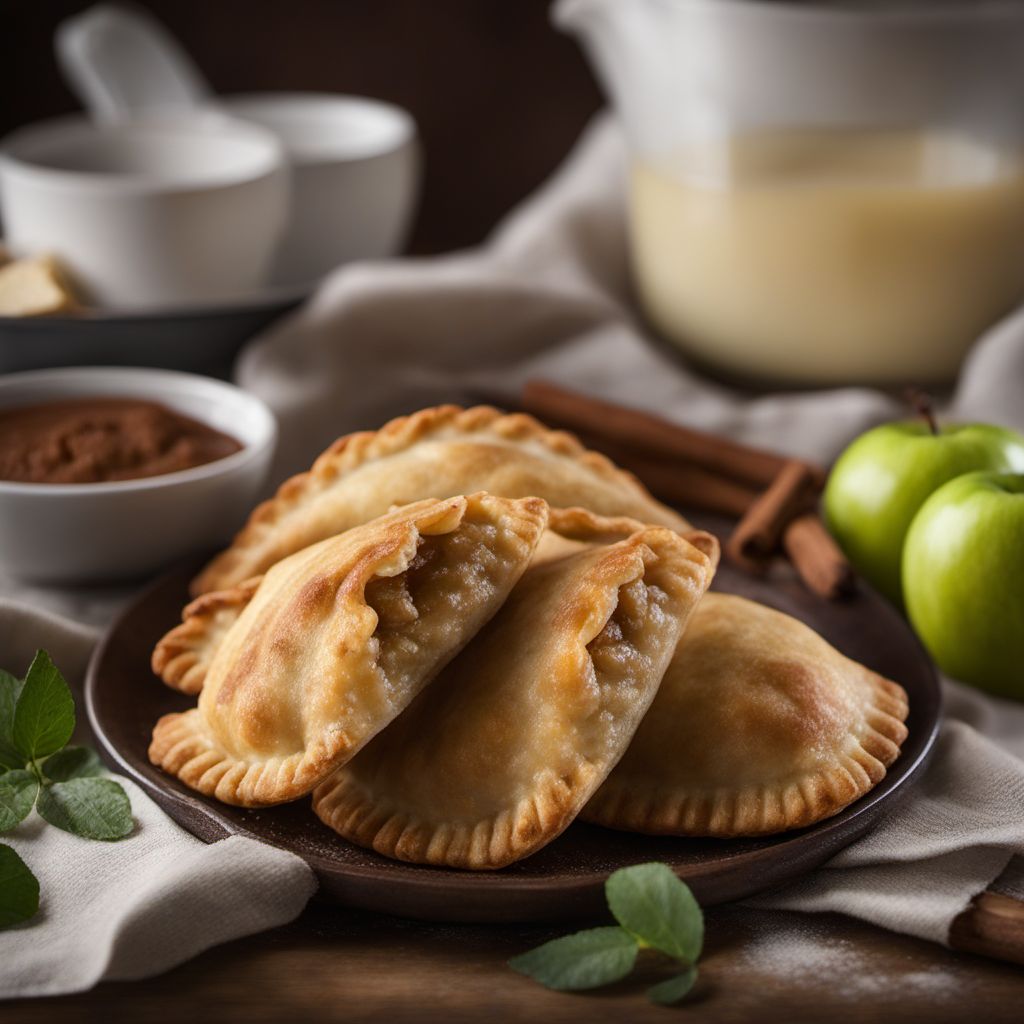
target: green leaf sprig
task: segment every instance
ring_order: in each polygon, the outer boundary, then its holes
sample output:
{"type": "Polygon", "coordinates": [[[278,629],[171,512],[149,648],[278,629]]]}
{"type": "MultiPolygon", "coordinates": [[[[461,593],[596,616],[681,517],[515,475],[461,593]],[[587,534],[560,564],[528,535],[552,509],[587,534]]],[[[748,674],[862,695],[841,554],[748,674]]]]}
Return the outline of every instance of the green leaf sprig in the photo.
{"type": "MultiPolygon", "coordinates": [[[[101,776],[104,768],[95,752],[85,747],[67,746],[75,727],[75,706],[69,687],[47,653],[39,650],[23,680],[0,669],[0,834],[14,829],[34,808],[47,823],[85,838],[112,841],[126,837],[133,829],[130,801],[121,785],[101,776]]],[[[38,911],[39,883],[13,848],[0,843],[0,929],[29,919],[38,911]]]]}
{"type": "Polygon", "coordinates": [[[666,1006],[679,1002],[690,992],[697,978],[697,963],[703,946],[704,922],[701,910],[690,890],[665,863],[653,862],[620,869],[607,878],[605,890],[608,906],[619,925],[593,928],[553,940],[508,961],[511,967],[550,988],[562,991],[591,989],[619,981],[631,973],[641,952],[648,949],[676,961],[682,971],[647,990],[650,1001],[666,1006]]]}

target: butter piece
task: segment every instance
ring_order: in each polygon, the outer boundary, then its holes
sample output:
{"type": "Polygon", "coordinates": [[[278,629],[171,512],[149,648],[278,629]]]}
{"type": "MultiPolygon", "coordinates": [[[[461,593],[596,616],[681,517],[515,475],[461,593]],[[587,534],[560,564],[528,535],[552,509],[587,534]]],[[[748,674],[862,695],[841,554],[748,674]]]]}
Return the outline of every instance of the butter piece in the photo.
{"type": "Polygon", "coordinates": [[[66,315],[81,313],[81,304],[70,288],[54,256],[46,255],[15,260],[0,265],[0,316],[20,317],[66,315]]]}

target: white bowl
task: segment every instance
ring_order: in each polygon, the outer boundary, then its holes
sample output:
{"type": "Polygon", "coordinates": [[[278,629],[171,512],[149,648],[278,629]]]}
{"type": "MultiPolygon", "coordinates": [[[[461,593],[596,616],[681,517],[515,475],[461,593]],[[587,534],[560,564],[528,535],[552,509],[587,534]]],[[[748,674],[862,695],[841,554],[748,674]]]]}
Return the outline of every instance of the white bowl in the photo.
{"type": "Polygon", "coordinates": [[[275,283],[292,285],[315,281],[345,262],[358,259],[381,259],[398,255],[405,243],[419,191],[420,158],[414,119],[400,107],[376,100],[340,94],[289,92],[240,94],[215,98],[215,108],[268,129],[282,141],[289,162],[291,203],[288,226],[279,247],[272,276],[275,283]]]}
{"type": "Polygon", "coordinates": [[[235,437],[243,446],[238,453],[194,468],[153,477],[105,483],[45,484],[0,481],[0,566],[21,579],[52,583],[83,583],[142,577],[186,555],[222,545],[243,522],[266,482],[278,430],[272,413],[261,400],[229,384],[210,378],[164,370],[127,368],[61,368],[0,376],[0,409],[70,398],[127,397],[156,401],[235,437]]]}
{"type": "Polygon", "coordinates": [[[7,238],[15,253],[56,253],[82,287],[88,302],[114,307],[134,308],[216,301],[249,294],[267,284],[275,248],[285,226],[288,208],[288,169],[283,146],[275,134],[252,123],[207,111],[102,126],[79,116],[46,121],[17,130],[0,142],[0,199],[7,238]]]}

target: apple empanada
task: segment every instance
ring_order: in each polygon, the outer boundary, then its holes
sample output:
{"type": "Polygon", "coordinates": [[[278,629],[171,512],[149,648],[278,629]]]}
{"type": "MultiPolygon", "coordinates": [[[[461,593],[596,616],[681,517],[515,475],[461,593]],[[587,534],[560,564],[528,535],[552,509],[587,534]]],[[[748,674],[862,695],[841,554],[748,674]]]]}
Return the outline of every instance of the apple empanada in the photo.
{"type": "Polygon", "coordinates": [[[212,658],[228,631],[248,604],[263,578],[256,577],[228,590],[211,592],[200,596],[185,607],[182,613],[182,623],[170,631],[157,643],[152,655],[151,666],[155,674],[173,688],[188,694],[200,693],[212,658]]]}
{"type": "Polygon", "coordinates": [[[285,481],[274,497],[258,507],[230,547],[215,558],[193,582],[193,594],[233,587],[303,547],[370,520],[394,506],[428,497],[441,498],[480,490],[513,497],[537,496],[558,507],[582,506],[601,515],[630,516],[640,521],[682,530],[690,528],[682,517],[652,497],[634,476],[616,467],[607,457],[586,449],[569,433],[550,430],[526,414],[503,414],[494,408],[441,406],[393,420],[376,432],[361,432],[342,437],[317,459],[311,470],[285,481]]]}
{"type": "Polygon", "coordinates": [[[907,696],[901,687],[840,654],[812,629],[788,615],[736,596],[708,593],[695,612],[656,697],[623,758],[581,814],[582,819],[618,829],[657,834],[730,837],[762,835],[806,826],[836,813],[877,785],[898,755],[906,734],[907,696]]]}
{"type": "MultiPolygon", "coordinates": [[[[547,505],[539,498],[509,499],[479,494],[415,503],[305,549],[273,566],[261,580],[240,589],[221,606],[215,597],[195,611],[193,622],[204,617],[211,629],[211,649],[200,653],[189,686],[202,688],[197,708],[159,719],[148,754],[152,761],[200,792],[240,806],[259,806],[292,800],[310,791],[395,717],[496,612],[526,568],[547,521],[547,505]],[[227,627],[217,619],[217,608],[239,613],[227,627]]],[[[199,648],[198,626],[190,641],[199,648]]]]}
{"type": "Polygon", "coordinates": [[[398,719],[314,792],[314,809],[323,821],[347,839],[399,860],[474,869],[499,868],[539,850],[565,829],[622,754],[655,693],[690,614],[711,579],[711,559],[687,540],[665,528],[651,527],[618,542],[587,545],[570,541],[561,553],[552,546],[527,571],[491,622],[398,719]]]}

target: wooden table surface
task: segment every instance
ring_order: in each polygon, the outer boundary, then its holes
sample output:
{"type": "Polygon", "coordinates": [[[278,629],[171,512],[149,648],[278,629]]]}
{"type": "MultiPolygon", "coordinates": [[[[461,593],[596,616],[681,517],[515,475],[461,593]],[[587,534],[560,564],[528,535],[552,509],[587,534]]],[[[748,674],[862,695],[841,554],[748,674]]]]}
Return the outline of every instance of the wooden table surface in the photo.
{"type": "Polygon", "coordinates": [[[85,995],[2,1003],[0,1017],[4,1022],[189,1022],[372,1021],[405,1022],[522,1021],[534,1024],[613,1021],[662,1022],[673,1019],[718,1022],[927,1022],[937,1024],[973,1019],[989,1024],[1024,1020],[1024,968],[944,949],[833,914],[802,915],[729,907],[712,908],[707,914],[707,940],[699,984],[690,1002],[674,1009],[648,1005],[642,988],[663,976],[657,964],[641,968],[643,975],[596,994],[551,993],[505,966],[507,958],[564,931],[520,927],[440,926],[353,912],[315,903],[292,925],[216,948],[162,976],[142,981],[105,983],[85,995]]]}

